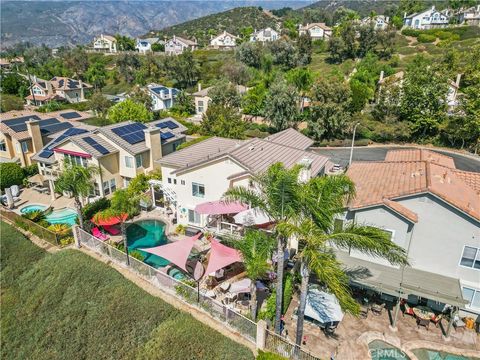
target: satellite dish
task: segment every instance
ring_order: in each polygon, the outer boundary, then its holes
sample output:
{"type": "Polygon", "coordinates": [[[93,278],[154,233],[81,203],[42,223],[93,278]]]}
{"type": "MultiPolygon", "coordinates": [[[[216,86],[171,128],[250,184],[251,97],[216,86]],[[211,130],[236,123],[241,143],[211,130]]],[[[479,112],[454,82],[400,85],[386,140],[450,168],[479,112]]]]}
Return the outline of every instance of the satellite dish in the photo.
{"type": "Polygon", "coordinates": [[[194,280],[198,282],[202,277],[204,274],[205,270],[201,262],[199,261],[198,260],[195,266],[194,271],[194,272],[193,276],[194,280]]]}

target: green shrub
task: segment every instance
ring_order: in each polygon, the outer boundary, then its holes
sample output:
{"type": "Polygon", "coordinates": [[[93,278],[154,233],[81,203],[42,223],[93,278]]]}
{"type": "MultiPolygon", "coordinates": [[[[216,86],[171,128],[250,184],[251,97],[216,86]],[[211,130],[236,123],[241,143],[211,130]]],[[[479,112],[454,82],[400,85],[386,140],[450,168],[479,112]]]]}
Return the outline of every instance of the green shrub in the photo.
{"type": "Polygon", "coordinates": [[[436,40],[436,36],[435,35],[431,35],[422,33],[422,34],[419,35],[417,39],[418,39],[419,42],[424,43],[431,43],[435,41],[436,40]]]}
{"type": "Polygon", "coordinates": [[[19,164],[13,163],[0,163],[0,189],[3,190],[10,187],[14,185],[21,185],[23,181],[24,177],[24,173],[22,169],[19,164]]]}
{"type": "Polygon", "coordinates": [[[183,224],[178,224],[175,230],[175,233],[180,235],[184,235],[186,231],[186,226],[182,225],[183,224]]]}
{"type": "MultiPolygon", "coordinates": [[[[294,278],[291,273],[287,273],[284,278],[284,290],[283,294],[282,315],[286,312],[289,306],[293,296],[294,290],[294,278]]],[[[267,300],[266,304],[266,308],[259,313],[258,318],[261,319],[269,319],[273,321],[275,319],[276,305],[276,288],[272,293],[267,300]]]]}
{"type": "Polygon", "coordinates": [[[134,251],[129,252],[129,255],[134,258],[140,261],[143,261],[144,259],[144,257],[141,252],[137,250],[132,250],[134,251]]]}
{"type": "Polygon", "coordinates": [[[22,168],[25,179],[35,175],[39,173],[39,170],[37,164],[31,164],[33,165],[26,166],[22,168]]]}
{"type": "Polygon", "coordinates": [[[407,29],[403,29],[401,33],[405,36],[417,37],[419,36],[421,32],[418,30],[413,29],[409,28],[405,28],[407,29]]]}
{"type": "Polygon", "coordinates": [[[2,112],[6,112],[14,110],[23,110],[24,108],[24,99],[18,96],[6,94],[1,94],[0,99],[0,111],[2,112]]]}
{"type": "Polygon", "coordinates": [[[89,220],[98,212],[106,209],[110,207],[111,203],[109,199],[105,198],[101,198],[99,199],[86,205],[82,208],[82,211],[84,219],[89,220]]]}
{"type": "Polygon", "coordinates": [[[70,107],[68,105],[55,101],[50,101],[50,102],[44,105],[40,106],[37,110],[37,111],[45,113],[48,112],[56,111],[66,109],[70,107]]]}
{"type": "Polygon", "coordinates": [[[287,358],[280,356],[280,355],[269,352],[264,352],[260,350],[259,351],[258,356],[255,358],[258,360],[287,360],[287,358]]]}
{"type": "Polygon", "coordinates": [[[74,238],[71,236],[66,236],[68,237],[61,238],[59,242],[62,247],[67,246],[75,242],[74,238]]]}
{"type": "Polygon", "coordinates": [[[22,214],[22,218],[23,217],[30,220],[34,222],[39,222],[43,220],[45,220],[45,215],[44,211],[40,210],[33,210],[22,214]]]}

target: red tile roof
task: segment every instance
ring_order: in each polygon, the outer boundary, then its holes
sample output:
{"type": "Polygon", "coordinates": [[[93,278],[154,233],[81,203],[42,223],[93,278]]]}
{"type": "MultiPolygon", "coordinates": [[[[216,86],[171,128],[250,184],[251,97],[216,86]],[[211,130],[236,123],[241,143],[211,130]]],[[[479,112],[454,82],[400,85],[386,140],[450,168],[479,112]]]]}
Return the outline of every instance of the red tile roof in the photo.
{"type": "Polygon", "coordinates": [[[433,163],[435,163],[455,169],[453,158],[430,150],[424,149],[403,149],[401,150],[392,150],[388,151],[386,156],[385,161],[390,161],[394,162],[403,161],[430,161],[433,163]]]}
{"type": "Polygon", "coordinates": [[[383,203],[388,207],[394,211],[415,223],[419,222],[418,221],[418,217],[417,213],[414,212],[397,202],[387,199],[383,199],[383,203]]]}

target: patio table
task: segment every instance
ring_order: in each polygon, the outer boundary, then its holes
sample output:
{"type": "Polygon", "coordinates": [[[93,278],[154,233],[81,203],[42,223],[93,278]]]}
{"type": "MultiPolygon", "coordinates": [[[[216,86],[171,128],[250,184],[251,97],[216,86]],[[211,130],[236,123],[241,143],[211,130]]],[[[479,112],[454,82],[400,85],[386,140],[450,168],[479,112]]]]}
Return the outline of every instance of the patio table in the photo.
{"type": "Polygon", "coordinates": [[[422,319],[429,320],[433,319],[435,316],[435,315],[431,310],[431,309],[426,306],[416,306],[418,307],[414,307],[413,310],[415,316],[422,319]]]}

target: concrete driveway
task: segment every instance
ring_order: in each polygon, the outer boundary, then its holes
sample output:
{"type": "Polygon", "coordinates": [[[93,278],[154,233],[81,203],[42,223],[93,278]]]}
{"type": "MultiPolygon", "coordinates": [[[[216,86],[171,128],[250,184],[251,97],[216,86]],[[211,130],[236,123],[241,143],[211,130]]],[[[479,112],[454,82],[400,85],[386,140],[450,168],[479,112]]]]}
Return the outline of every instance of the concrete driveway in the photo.
{"type": "MultiPolygon", "coordinates": [[[[388,150],[403,149],[408,149],[408,147],[401,147],[390,146],[386,147],[355,147],[353,154],[353,161],[383,161],[388,150]]],[[[472,155],[464,155],[448,151],[433,149],[429,148],[429,149],[443,154],[453,158],[457,169],[465,171],[476,172],[480,172],[480,157],[472,155]]],[[[344,167],[348,164],[350,153],[350,148],[312,148],[313,151],[322,155],[328,156],[332,162],[337,163],[344,167]]]]}

